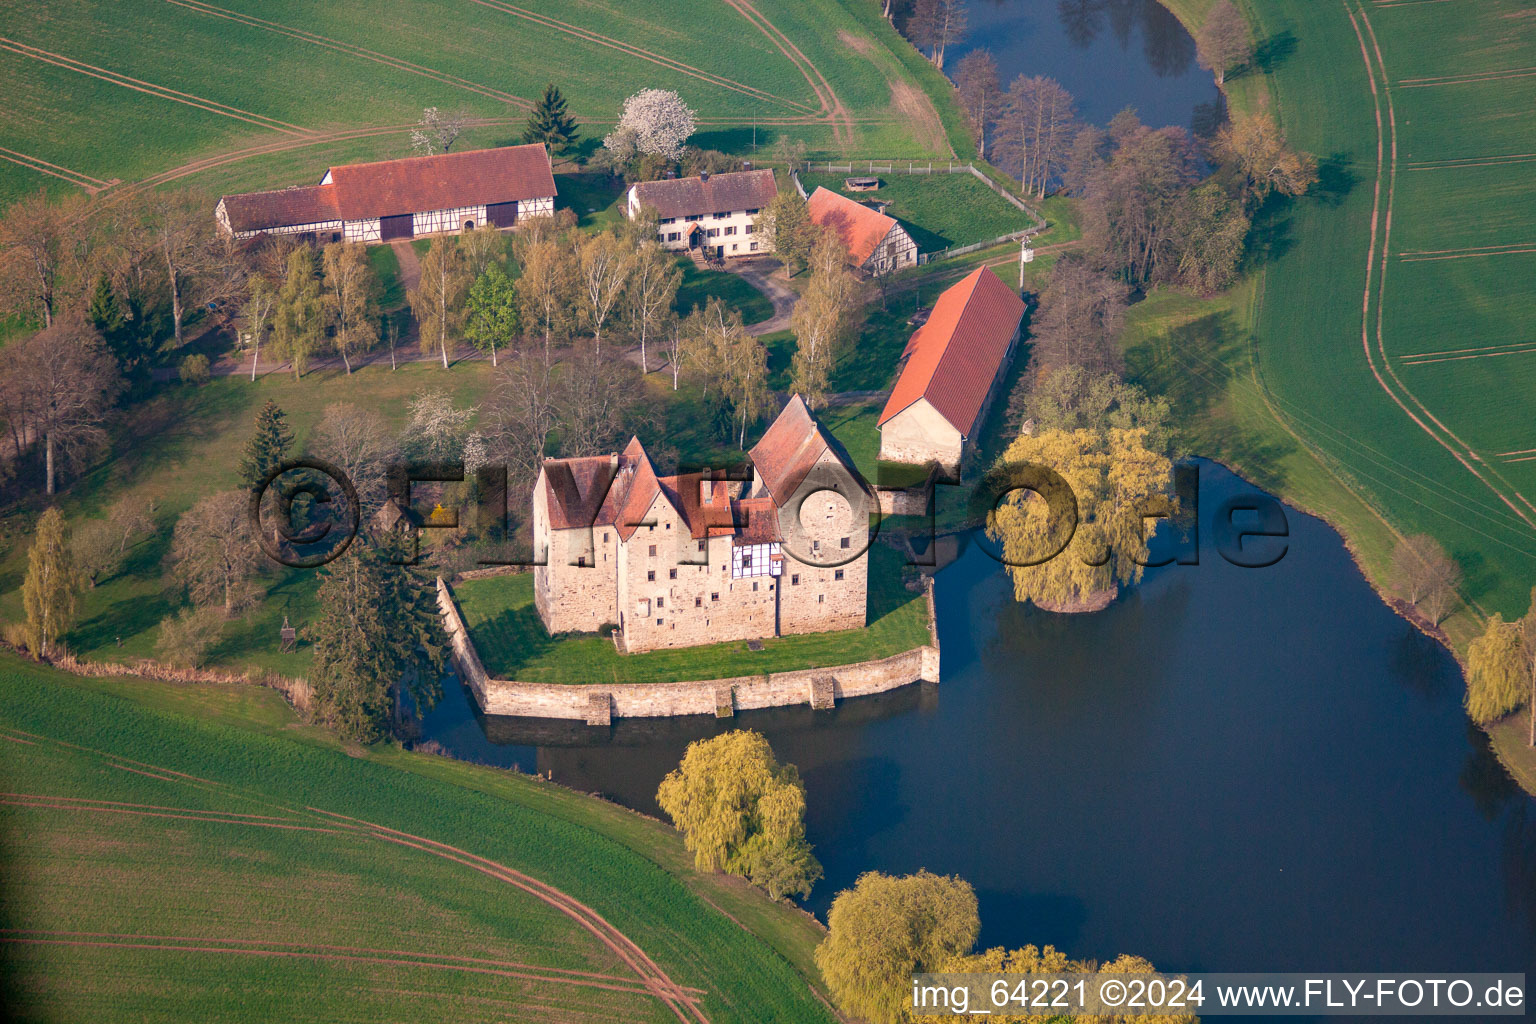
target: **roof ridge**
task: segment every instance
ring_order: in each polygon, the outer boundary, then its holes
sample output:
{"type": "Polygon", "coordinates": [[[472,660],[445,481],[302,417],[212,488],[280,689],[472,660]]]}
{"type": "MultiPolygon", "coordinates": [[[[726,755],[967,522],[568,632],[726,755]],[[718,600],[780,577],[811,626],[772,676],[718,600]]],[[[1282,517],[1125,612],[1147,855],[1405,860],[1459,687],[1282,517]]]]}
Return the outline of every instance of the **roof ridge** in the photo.
{"type": "MultiPolygon", "coordinates": [[[[976,295],[981,275],[989,269],[983,264],[942,293],[938,301],[942,301],[950,292],[970,281],[970,286],[954,319],[954,326],[946,332],[941,349],[928,368],[922,387],[909,403],[897,410],[883,410],[877,425],[882,424],[926,396],[927,392],[955,337],[958,328],[976,295]]],[[[914,339],[933,323],[931,318],[914,332],[914,339]]],[[[911,355],[918,355],[915,349],[911,355]]]]}
{"type": "Polygon", "coordinates": [[[497,150],[523,149],[533,147],[544,148],[544,143],[516,143],[505,146],[488,146],[460,151],[406,156],[379,160],[350,162],[343,164],[327,166],[327,171],[331,172],[338,168],[360,168],[413,161],[440,160],[460,157],[497,150]]]}

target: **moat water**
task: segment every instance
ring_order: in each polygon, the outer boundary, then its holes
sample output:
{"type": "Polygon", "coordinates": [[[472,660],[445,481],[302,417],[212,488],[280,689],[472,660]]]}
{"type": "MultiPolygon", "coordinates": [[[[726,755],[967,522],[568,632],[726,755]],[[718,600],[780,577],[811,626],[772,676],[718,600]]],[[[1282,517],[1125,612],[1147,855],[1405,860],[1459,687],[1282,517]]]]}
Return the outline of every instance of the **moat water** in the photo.
{"type": "Polygon", "coordinates": [[[984,47],[994,56],[1004,89],[1018,75],[1042,75],[1056,79],[1075,97],[1081,119],[1104,126],[1122,107],[1134,107],[1145,124],[1191,127],[1202,117],[1209,117],[1222,101],[1210,73],[1196,63],[1194,41],[1172,14],[1156,0],[973,0],[969,5],[969,32],[963,44],[949,48],[945,67],[950,67],[972,49],[984,47]]]}
{"type": "Polygon", "coordinates": [[[1256,490],[1216,465],[1201,463],[1201,564],[1148,570],[1144,582],[1097,615],[1060,616],[1018,606],[1003,569],[970,537],[958,539],[935,581],[943,679],[820,712],[793,707],[715,719],[620,720],[611,728],[480,716],[456,680],[425,723],[425,734],[461,758],[553,774],[555,781],[655,814],[654,792],[690,741],[733,727],[761,730],[781,759],[798,765],[807,786],[807,831],[827,872],[807,905],[818,914],[864,870],[953,872],[972,882],[980,898],[983,945],[1052,943],[1074,955],[1104,959],[1129,951],[1180,970],[1536,970],[1536,802],[1513,786],[1461,709],[1462,681],[1456,662],[1382,604],[1328,525],[1289,509],[1286,555],[1268,569],[1238,569],[1216,554],[1212,519],[1222,500],[1256,490]]]}

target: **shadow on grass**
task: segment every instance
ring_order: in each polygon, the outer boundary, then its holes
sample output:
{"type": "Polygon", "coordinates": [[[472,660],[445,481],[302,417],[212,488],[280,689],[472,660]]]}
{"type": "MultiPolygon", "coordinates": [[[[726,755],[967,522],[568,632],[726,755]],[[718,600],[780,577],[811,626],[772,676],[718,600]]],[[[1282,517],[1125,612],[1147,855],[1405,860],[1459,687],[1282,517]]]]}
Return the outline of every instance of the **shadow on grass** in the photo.
{"type": "Polygon", "coordinates": [[[1296,50],[1297,41],[1293,32],[1286,30],[1263,39],[1255,49],[1248,68],[1244,70],[1244,74],[1254,71],[1270,74],[1289,60],[1296,50]]]}
{"type": "Polygon", "coordinates": [[[534,606],[530,604],[522,607],[504,609],[489,619],[472,626],[471,630],[476,647],[488,672],[504,678],[516,678],[521,669],[540,660],[554,650],[560,640],[547,634],[534,606]]]}
{"type": "Polygon", "coordinates": [[[1317,180],[1309,194],[1330,206],[1339,206],[1358,183],[1359,178],[1352,170],[1352,158],[1349,153],[1336,152],[1318,162],[1317,171],[1317,180]]]}

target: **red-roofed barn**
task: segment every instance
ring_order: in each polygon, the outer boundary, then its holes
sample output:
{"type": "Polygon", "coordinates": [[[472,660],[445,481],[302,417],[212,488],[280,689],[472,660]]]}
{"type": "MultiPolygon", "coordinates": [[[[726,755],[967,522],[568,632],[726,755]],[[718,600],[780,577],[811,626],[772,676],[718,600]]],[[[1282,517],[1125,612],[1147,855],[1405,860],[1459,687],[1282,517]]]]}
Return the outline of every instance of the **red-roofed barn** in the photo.
{"type": "Polygon", "coordinates": [[[548,152],[541,143],[331,167],[317,185],[224,196],[214,211],[220,227],[237,238],[251,238],[264,233],[295,235],[320,244],[338,241],[375,242],[466,230],[488,223],[509,228],[522,219],[553,214],[555,189],[548,152]]]}
{"type": "Polygon", "coordinates": [[[887,461],[924,465],[935,462],[954,473],[972,449],[988,408],[1011,361],[1018,340],[1024,304],[1015,292],[984,266],[941,293],[927,321],[912,335],[903,353],[904,365],[878,421],[881,433],[880,458],[887,461]]]}
{"type": "Polygon", "coordinates": [[[857,270],[874,273],[883,273],[916,264],[918,251],[915,241],[895,219],[853,200],[819,186],[809,197],[807,203],[809,217],[812,222],[835,232],[848,252],[848,263],[857,270]]]}

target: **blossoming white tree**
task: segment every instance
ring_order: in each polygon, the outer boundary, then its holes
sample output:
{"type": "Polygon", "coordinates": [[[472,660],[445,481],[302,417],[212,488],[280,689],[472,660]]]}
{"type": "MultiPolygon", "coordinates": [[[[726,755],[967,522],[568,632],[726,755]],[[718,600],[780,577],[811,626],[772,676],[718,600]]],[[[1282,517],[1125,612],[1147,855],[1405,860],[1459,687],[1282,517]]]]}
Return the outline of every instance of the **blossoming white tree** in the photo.
{"type": "Polygon", "coordinates": [[[687,106],[675,90],[644,89],[625,100],[616,129],[604,138],[604,146],[622,160],[639,153],[657,154],[675,160],[681,156],[684,144],[695,128],[695,111],[687,106]]]}

